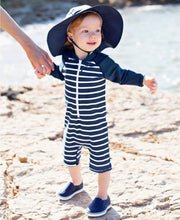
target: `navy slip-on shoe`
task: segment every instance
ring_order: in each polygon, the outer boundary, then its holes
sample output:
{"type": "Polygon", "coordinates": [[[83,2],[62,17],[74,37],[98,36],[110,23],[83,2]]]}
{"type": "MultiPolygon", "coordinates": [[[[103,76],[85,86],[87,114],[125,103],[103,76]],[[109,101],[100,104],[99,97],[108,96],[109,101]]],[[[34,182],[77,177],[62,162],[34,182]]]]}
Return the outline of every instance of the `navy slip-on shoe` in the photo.
{"type": "Polygon", "coordinates": [[[108,196],[107,200],[103,200],[100,198],[95,198],[92,202],[87,209],[87,215],[90,217],[99,217],[105,215],[109,208],[110,210],[111,206],[111,202],[109,196],[108,196]]]}
{"type": "Polygon", "coordinates": [[[72,183],[70,182],[67,186],[62,192],[58,193],[58,197],[59,196],[61,200],[68,200],[70,199],[75,195],[83,191],[83,183],[79,184],[81,185],[76,186],[72,183]]]}

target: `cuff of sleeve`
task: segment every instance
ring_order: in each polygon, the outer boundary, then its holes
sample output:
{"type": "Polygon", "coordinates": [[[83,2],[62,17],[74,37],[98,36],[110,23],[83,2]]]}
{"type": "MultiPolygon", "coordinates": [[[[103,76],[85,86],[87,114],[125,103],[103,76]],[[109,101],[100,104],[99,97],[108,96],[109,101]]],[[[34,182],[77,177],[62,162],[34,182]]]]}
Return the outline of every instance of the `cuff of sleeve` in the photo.
{"type": "Polygon", "coordinates": [[[141,75],[139,81],[139,86],[142,87],[145,85],[143,84],[145,76],[143,75],[141,75]]]}

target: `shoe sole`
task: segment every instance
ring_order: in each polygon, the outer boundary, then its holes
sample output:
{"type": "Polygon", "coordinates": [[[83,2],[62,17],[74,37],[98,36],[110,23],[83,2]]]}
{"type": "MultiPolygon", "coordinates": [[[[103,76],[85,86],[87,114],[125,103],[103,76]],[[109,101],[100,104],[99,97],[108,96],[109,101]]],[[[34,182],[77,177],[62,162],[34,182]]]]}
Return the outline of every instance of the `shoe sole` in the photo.
{"type": "Polygon", "coordinates": [[[67,197],[63,197],[58,194],[57,194],[60,199],[60,200],[64,200],[65,201],[70,199],[77,194],[78,194],[84,190],[83,188],[75,192],[69,196],[67,197]]]}
{"type": "Polygon", "coordinates": [[[111,204],[106,208],[107,209],[102,212],[96,213],[89,213],[91,212],[88,213],[87,211],[87,215],[90,217],[99,217],[105,215],[110,208],[112,207],[111,204]]]}

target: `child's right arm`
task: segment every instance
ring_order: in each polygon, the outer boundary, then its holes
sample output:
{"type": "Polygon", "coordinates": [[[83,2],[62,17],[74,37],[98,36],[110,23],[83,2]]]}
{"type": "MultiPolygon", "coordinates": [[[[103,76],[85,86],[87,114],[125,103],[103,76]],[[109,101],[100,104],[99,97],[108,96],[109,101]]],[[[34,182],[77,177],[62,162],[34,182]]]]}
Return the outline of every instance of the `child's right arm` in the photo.
{"type": "Polygon", "coordinates": [[[51,71],[50,75],[52,75],[54,77],[63,81],[64,79],[64,75],[62,74],[62,70],[61,72],[59,66],[57,66],[57,65],[53,63],[54,65],[54,69],[55,70],[51,71]]]}
{"type": "MultiPolygon", "coordinates": [[[[64,80],[64,76],[60,70],[59,66],[57,66],[57,65],[53,63],[54,67],[54,69],[55,70],[51,71],[50,75],[52,75],[54,77],[63,81],[64,80]]],[[[46,74],[45,75],[45,71],[43,67],[43,71],[41,74],[36,68],[35,73],[38,79],[39,79],[43,78],[46,74]]]]}

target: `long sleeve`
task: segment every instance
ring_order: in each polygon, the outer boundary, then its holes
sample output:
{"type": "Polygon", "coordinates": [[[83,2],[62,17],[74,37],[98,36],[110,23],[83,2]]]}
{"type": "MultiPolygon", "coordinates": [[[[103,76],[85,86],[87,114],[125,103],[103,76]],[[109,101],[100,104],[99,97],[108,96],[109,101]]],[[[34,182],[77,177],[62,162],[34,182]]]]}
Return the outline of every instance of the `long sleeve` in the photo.
{"type": "Polygon", "coordinates": [[[104,77],[105,78],[113,82],[118,83],[122,85],[134,85],[142,87],[143,85],[143,81],[144,77],[142,74],[133,72],[134,71],[123,69],[108,56],[103,54],[101,54],[101,58],[99,58],[99,65],[103,73],[104,77]]]}
{"type": "Polygon", "coordinates": [[[50,75],[52,75],[54,77],[63,81],[64,80],[64,76],[60,70],[59,66],[57,66],[57,65],[53,63],[54,65],[54,70],[53,72],[52,70],[50,75]]]}

